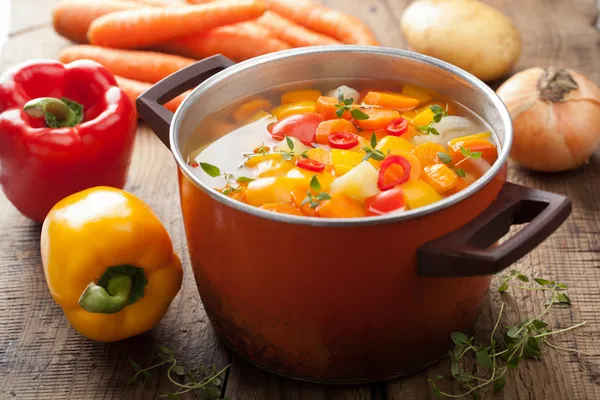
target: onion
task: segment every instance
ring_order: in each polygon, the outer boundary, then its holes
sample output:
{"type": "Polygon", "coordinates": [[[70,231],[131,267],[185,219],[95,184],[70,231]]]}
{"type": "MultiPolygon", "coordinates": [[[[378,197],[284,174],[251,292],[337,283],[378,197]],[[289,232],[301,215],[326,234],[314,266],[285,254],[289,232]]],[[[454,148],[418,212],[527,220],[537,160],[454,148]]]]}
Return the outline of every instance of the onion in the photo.
{"type": "Polygon", "coordinates": [[[525,70],[513,76],[498,89],[497,93],[506,105],[512,118],[514,131],[514,139],[510,158],[528,169],[540,171],[563,171],[576,168],[587,162],[592,153],[600,143],[600,88],[584,76],[571,70],[552,67],[545,69],[537,67],[525,70]]]}
{"type": "Polygon", "coordinates": [[[352,88],[345,85],[343,85],[326,93],[326,96],[331,97],[338,98],[339,94],[343,94],[344,98],[347,99],[353,99],[354,104],[358,103],[360,96],[359,92],[356,90],[352,88]]]}
{"type": "Polygon", "coordinates": [[[446,116],[438,123],[434,123],[433,126],[441,134],[437,135],[418,135],[413,138],[413,142],[417,144],[428,142],[434,142],[445,146],[451,140],[455,138],[481,132],[480,127],[467,118],[456,116],[446,116]]]}

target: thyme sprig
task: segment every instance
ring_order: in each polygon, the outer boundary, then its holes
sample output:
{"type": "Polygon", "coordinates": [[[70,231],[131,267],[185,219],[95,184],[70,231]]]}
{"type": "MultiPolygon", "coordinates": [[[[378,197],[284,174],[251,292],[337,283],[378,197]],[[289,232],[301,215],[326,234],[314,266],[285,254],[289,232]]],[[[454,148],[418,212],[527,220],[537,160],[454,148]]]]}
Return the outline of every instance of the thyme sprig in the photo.
{"type": "Polygon", "coordinates": [[[443,117],[447,116],[448,104],[446,104],[446,108],[444,109],[440,106],[436,104],[429,107],[434,114],[432,120],[428,125],[416,127],[420,131],[429,134],[438,135],[440,134],[438,130],[432,125],[435,123],[439,123],[443,117]]]}
{"type": "Polygon", "coordinates": [[[500,324],[506,308],[506,303],[502,299],[499,313],[487,344],[477,344],[474,338],[459,332],[452,333],[451,338],[455,346],[449,353],[451,365],[449,377],[439,376],[429,379],[434,395],[441,397],[457,398],[478,394],[480,390],[491,386],[494,393],[501,391],[506,383],[507,376],[510,370],[517,368],[520,362],[527,358],[540,359],[543,354],[544,345],[559,350],[583,354],[588,354],[580,351],[555,345],[548,341],[550,336],[570,331],[586,324],[584,321],[566,328],[552,330],[544,319],[552,307],[572,304],[565,290],[567,285],[542,278],[533,278],[534,285],[523,285],[533,280],[513,269],[508,275],[504,275],[498,290],[503,297],[509,289],[517,289],[533,291],[541,290],[550,294],[542,312],[515,325],[505,327],[502,340],[497,341],[496,335],[501,329],[500,324]],[[463,393],[455,394],[442,391],[437,385],[437,381],[449,379],[459,382],[463,389],[463,393]],[[478,365],[484,369],[484,374],[475,375],[464,369],[464,362],[469,354],[473,354],[478,365]]]}
{"type": "Polygon", "coordinates": [[[255,179],[244,176],[240,176],[236,178],[233,174],[229,173],[222,173],[219,168],[211,164],[203,162],[200,162],[199,165],[203,170],[207,174],[212,177],[217,177],[221,176],[225,179],[226,183],[225,187],[222,191],[223,194],[228,195],[233,192],[238,192],[242,190],[240,184],[252,182],[255,179]]]}
{"type": "Polygon", "coordinates": [[[258,150],[260,151],[255,151],[252,153],[243,153],[243,156],[249,159],[253,157],[259,156],[270,155],[280,155],[284,160],[288,161],[292,160],[295,156],[299,156],[302,158],[308,158],[307,150],[299,154],[295,154],[294,149],[295,145],[292,139],[286,135],[284,139],[290,151],[275,151],[269,152],[268,147],[262,145],[258,150]]]}
{"type": "Polygon", "coordinates": [[[224,374],[230,365],[218,370],[214,364],[209,370],[204,364],[195,371],[180,364],[175,357],[174,352],[169,348],[165,346],[159,346],[158,354],[159,362],[147,368],[142,368],[130,358],[129,361],[136,372],[129,380],[127,384],[131,385],[139,381],[145,381],[153,375],[150,371],[163,367],[167,367],[167,377],[172,384],[177,388],[171,392],[163,392],[159,397],[173,399],[180,399],[183,394],[196,391],[200,391],[204,394],[205,398],[212,399],[220,399],[224,374]]]}
{"type": "Polygon", "coordinates": [[[345,99],[342,91],[340,90],[338,93],[338,98],[339,103],[335,104],[336,110],[336,115],[338,118],[342,118],[345,112],[349,111],[352,117],[357,120],[365,120],[369,119],[369,116],[358,108],[353,108],[351,107],[353,103],[354,99],[352,98],[345,99]]]}
{"type": "Polygon", "coordinates": [[[314,196],[310,189],[307,193],[307,197],[302,201],[301,206],[305,204],[309,204],[310,208],[317,208],[321,201],[326,200],[330,200],[331,196],[325,192],[321,192],[321,185],[316,175],[313,175],[310,182],[310,188],[316,192],[317,192],[314,196]]]}
{"type": "Polygon", "coordinates": [[[443,163],[450,167],[459,177],[464,178],[466,177],[466,174],[462,168],[457,167],[453,165],[452,158],[448,153],[442,152],[438,152],[437,154],[437,158],[443,163]]]}
{"type": "Polygon", "coordinates": [[[375,160],[380,161],[384,160],[386,156],[382,151],[378,150],[375,149],[377,145],[377,138],[375,133],[373,132],[370,139],[370,147],[363,147],[363,149],[366,153],[365,158],[364,156],[363,161],[367,161],[369,158],[373,158],[375,160]]]}

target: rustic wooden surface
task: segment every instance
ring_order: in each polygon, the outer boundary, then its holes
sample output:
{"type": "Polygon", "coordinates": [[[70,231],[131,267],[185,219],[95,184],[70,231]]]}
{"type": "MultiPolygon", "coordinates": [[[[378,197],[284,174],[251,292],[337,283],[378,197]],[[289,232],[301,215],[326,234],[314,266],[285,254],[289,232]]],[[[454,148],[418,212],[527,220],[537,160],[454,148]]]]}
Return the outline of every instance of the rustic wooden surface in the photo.
{"type": "MultiPolygon", "coordinates": [[[[168,152],[148,130],[142,127],[139,131],[132,167],[126,189],[143,199],[155,210],[167,227],[187,270],[183,288],[158,328],[146,334],[115,344],[95,343],[85,339],[69,327],[60,309],[52,300],[45,284],[38,249],[40,228],[20,215],[0,194],[0,399],[147,399],[156,397],[170,386],[164,375],[157,374],[144,385],[125,386],[133,372],[126,359],[131,358],[143,365],[148,365],[158,344],[165,344],[173,348],[184,364],[194,366],[202,362],[222,366],[232,363],[224,390],[232,399],[348,399],[432,399],[426,377],[446,373],[449,368],[448,361],[442,361],[419,374],[390,382],[354,387],[324,386],[292,381],[266,373],[230,356],[216,340],[202,307],[190,270],[178,200],[175,163],[168,152]]],[[[532,174],[510,166],[510,180],[567,195],[573,200],[573,215],[552,237],[515,266],[525,273],[554,278],[569,284],[573,307],[550,314],[552,323],[563,327],[583,320],[589,323],[575,332],[557,338],[557,344],[597,354],[593,357],[548,351],[541,362],[528,361],[511,373],[504,392],[494,399],[600,399],[600,310],[600,158],[597,154],[586,167],[569,173],[548,175],[532,174]]],[[[516,70],[534,66],[559,65],[576,69],[600,85],[600,35],[594,28],[598,12],[593,0],[491,0],[489,2],[509,15],[522,32],[525,49],[516,70]]],[[[50,25],[50,9],[57,0],[12,0],[7,43],[2,47],[4,26],[0,28],[0,71],[31,58],[54,58],[67,41],[55,35],[50,25]]],[[[399,27],[400,17],[409,0],[325,0],[326,4],[363,18],[377,33],[385,46],[407,48],[399,27]]],[[[518,297],[503,323],[513,323],[534,311],[544,301],[535,293],[525,298],[518,297]]],[[[487,332],[499,308],[497,295],[492,292],[476,328],[487,332]]],[[[7,0],[0,0],[0,24],[6,11],[1,6],[7,0]]]]}

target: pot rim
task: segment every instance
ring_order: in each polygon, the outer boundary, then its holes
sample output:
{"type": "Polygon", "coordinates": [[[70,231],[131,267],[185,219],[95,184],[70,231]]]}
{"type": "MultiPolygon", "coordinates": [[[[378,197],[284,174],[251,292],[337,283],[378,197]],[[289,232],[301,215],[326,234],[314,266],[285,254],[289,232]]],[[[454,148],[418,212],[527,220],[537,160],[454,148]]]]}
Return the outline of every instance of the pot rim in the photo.
{"type": "Polygon", "coordinates": [[[276,52],[253,58],[234,65],[212,76],[195,88],[178,109],[174,115],[169,134],[170,146],[180,171],[197,187],[213,199],[232,208],[257,217],[280,222],[313,226],[342,227],[353,227],[398,222],[424,216],[441,210],[458,203],[474,194],[491,181],[503,167],[507,161],[513,138],[512,121],[506,106],[493,90],[482,81],[466,71],[448,63],[432,57],[409,51],[386,47],[351,45],[328,45],[307,47],[276,52]],[[456,194],[427,206],[394,214],[356,218],[322,218],[281,214],[261,209],[233,199],[213,189],[196,177],[185,160],[177,141],[178,134],[183,117],[194,102],[198,100],[208,88],[239,72],[281,59],[299,57],[309,54],[352,52],[367,54],[387,55],[392,57],[408,59],[434,66],[459,77],[487,96],[499,113],[505,129],[504,142],[497,160],[487,172],[473,184],[456,194]]]}

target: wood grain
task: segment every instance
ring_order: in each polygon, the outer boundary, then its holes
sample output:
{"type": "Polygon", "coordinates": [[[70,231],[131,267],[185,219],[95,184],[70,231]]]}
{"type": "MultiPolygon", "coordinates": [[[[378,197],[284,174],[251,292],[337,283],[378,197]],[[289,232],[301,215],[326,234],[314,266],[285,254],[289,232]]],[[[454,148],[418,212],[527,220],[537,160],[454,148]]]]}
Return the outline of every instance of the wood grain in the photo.
{"type": "MultiPolygon", "coordinates": [[[[218,343],[206,317],[191,274],[178,198],[175,163],[169,153],[147,129],[140,128],[127,188],[153,208],[167,227],[186,268],[185,284],[162,323],[151,332],[116,344],[101,344],[86,340],[71,328],[48,293],[39,258],[39,227],[24,218],[0,194],[0,399],[150,399],[171,387],[162,374],[158,374],[143,385],[127,387],[126,382],[133,372],[126,361],[130,358],[142,365],[148,365],[158,344],[165,344],[173,348],[184,364],[214,363],[221,367],[229,362],[229,355],[218,343]]],[[[568,195],[573,201],[573,215],[551,238],[514,266],[525,274],[552,278],[568,284],[573,306],[551,313],[549,320],[560,328],[583,320],[589,323],[572,333],[556,337],[555,343],[596,354],[600,353],[600,155],[596,154],[588,165],[576,171],[562,174],[532,174],[510,164],[509,175],[511,181],[568,195]]],[[[489,0],[492,4],[510,16],[522,33],[524,49],[516,70],[537,66],[560,65],[576,69],[600,84],[600,39],[594,27],[599,13],[594,0],[489,0]]],[[[262,371],[234,358],[225,392],[233,399],[295,399],[338,400],[389,399],[433,399],[426,377],[449,373],[448,361],[443,360],[419,374],[385,383],[350,387],[317,385],[285,379],[262,371]]],[[[592,400],[600,398],[600,355],[588,356],[548,351],[541,362],[528,361],[511,373],[503,393],[489,398],[504,399],[592,400]]],[[[1,50],[0,71],[31,58],[54,58],[67,42],[55,35],[50,26],[50,9],[57,0],[13,0],[8,42],[1,50]]],[[[399,27],[400,17],[409,0],[324,0],[325,4],[357,16],[367,22],[386,46],[408,48],[399,27]]],[[[515,294],[502,324],[514,323],[540,309],[542,294],[515,294]]],[[[495,283],[476,329],[479,335],[488,333],[499,310],[499,296],[493,291],[495,283]]]]}

